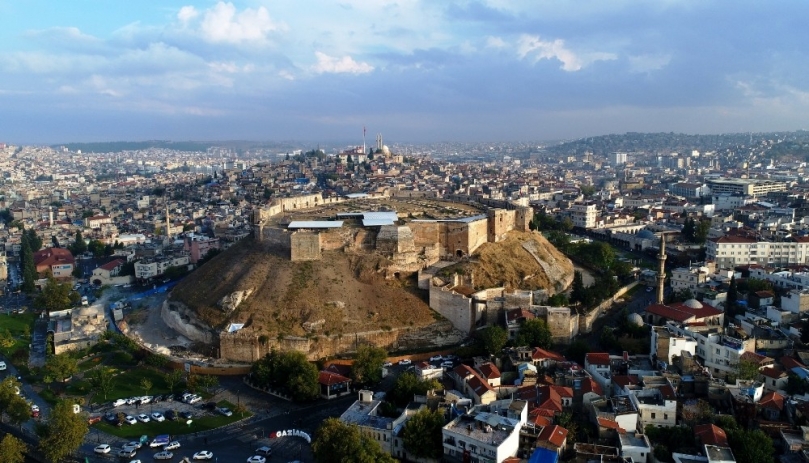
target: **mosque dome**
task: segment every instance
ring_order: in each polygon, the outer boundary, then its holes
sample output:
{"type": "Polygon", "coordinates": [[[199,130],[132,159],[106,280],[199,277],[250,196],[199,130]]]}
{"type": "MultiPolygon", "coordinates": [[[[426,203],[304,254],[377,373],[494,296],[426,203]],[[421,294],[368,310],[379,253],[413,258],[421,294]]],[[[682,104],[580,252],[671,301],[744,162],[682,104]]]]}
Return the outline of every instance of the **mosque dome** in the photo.
{"type": "Polygon", "coordinates": [[[629,323],[636,326],[643,326],[644,322],[641,316],[637,313],[630,313],[627,318],[629,323]]]}
{"type": "Polygon", "coordinates": [[[388,146],[383,144],[382,149],[383,154],[388,155],[390,154],[390,150],[388,146]]]}
{"type": "Polygon", "coordinates": [[[643,229],[636,234],[636,237],[640,239],[648,239],[653,240],[657,239],[657,236],[651,231],[647,229],[643,229]]]}
{"type": "Polygon", "coordinates": [[[701,303],[695,299],[689,299],[682,304],[686,306],[693,309],[700,309],[703,307],[702,303],[701,303]]]}

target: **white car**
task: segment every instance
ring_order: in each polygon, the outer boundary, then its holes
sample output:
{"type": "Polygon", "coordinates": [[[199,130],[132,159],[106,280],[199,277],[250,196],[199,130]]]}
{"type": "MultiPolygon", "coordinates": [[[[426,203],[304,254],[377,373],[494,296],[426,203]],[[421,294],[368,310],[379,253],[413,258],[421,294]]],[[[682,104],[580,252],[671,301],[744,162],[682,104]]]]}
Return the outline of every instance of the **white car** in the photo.
{"type": "Polygon", "coordinates": [[[153,458],[157,460],[168,460],[172,458],[173,458],[173,453],[169,451],[160,451],[162,452],[155,453],[153,458]]]}
{"type": "Polygon", "coordinates": [[[0,371],[8,369],[7,368],[7,366],[5,362],[4,361],[0,361],[0,371]]]}
{"type": "Polygon", "coordinates": [[[403,359],[398,362],[399,365],[409,365],[413,362],[409,359],[403,359]]]}
{"type": "Polygon", "coordinates": [[[142,447],[142,443],[139,441],[132,441],[126,444],[125,443],[125,447],[132,447],[138,449],[139,449],[142,447]]]}
{"type": "Polygon", "coordinates": [[[180,443],[177,441],[173,441],[169,443],[164,447],[164,450],[172,450],[177,449],[181,447],[180,443]]]}
{"type": "Polygon", "coordinates": [[[158,422],[162,422],[165,421],[165,417],[159,412],[154,412],[151,414],[151,418],[156,421],[158,422]]]}
{"type": "Polygon", "coordinates": [[[202,400],[202,397],[197,395],[192,395],[187,399],[187,403],[192,404],[194,404],[202,400]]]}
{"type": "Polygon", "coordinates": [[[266,463],[266,458],[262,456],[257,455],[253,455],[255,456],[252,456],[247,459],[247,463],[266,463]]]}
{"type": "Polygon", "coordinates": [[[444,358],[440,355],[434,355],[436,356],[431,356],[429,359],[429,361],[442,361],[443,359],[444,358]]]}
{"type": "Polygon", "coordinates": [[[143,423],[147,423],[150,422],[150,418],[148,415],[144,414],[140,414],[136,416],[137,420],[143,423]]]}
{"type": "Polygon", "coordinates": [[[388,367],[392,366],[392,363],[388,361],[387,361],[383,363],[383,367],[388,367]]]}
{"type": "Polygon", "coordinates": [[[192,457],[192,459],[197,460],[209,460],[213,458],[213,454],[211,451],[203,450],[202,451],[196,452],[192,457]]]}
{"type": "Polygon", "coordinates": [[[233,415],[233,413],[229,408],[225,407],[220,407],[216,409],[217,412],[227,417],[229,417],[233,415]]]}
{"type": "Polygon", "coordinates": [[[110,445],[106,444],[99,444],[101,445],[97,445],[94,449],[94,452],[98,454],[105,454],[110,453],[111,449],[110,445]]]}
{"type": "Polygon", "coordinates": [[[113,407],[117,407],[128,403],[126,399],[118,399],[114,401],[113,400],[112,405],[113,407]]]}
{"type": "Polygon", "coordinates": [[[124,419],[125,422],[131,425],[133,425],[137,424],[137,420],[132,416],[130,415],[126,415],[124,419]]]}

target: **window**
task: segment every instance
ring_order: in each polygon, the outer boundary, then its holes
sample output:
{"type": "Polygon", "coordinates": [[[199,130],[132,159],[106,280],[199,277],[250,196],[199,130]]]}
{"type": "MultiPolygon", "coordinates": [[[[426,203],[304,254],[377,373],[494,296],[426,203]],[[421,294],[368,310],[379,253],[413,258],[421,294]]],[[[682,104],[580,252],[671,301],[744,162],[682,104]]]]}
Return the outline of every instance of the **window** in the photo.
{"type": "Polygon", "coordinates": [[[664,414],[664,418],[662,419],[667,420],[668,420],[668,415],[666,414],[664,414]]]}
{"type": "Polygon", "coordinates": [[[656,414],[655,413],[651,413],[651,419],[655,419],[656,418],[656,414]]]}

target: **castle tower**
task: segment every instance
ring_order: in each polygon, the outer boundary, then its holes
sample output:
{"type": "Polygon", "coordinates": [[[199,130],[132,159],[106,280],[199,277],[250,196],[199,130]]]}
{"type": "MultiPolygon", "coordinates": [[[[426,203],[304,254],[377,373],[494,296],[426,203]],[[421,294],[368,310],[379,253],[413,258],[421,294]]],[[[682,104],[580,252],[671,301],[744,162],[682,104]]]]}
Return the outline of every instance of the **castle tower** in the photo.
{"type": "Polygon", "coordinates": [[[660,243],[660,251],[657,256],[659,264],[659,268],[657,278],[657,304],[663,304],[664,300],[664,296],[665,270],[665,262],[667,257],[665,250],[665,234],[661,234],[660,243]]]}

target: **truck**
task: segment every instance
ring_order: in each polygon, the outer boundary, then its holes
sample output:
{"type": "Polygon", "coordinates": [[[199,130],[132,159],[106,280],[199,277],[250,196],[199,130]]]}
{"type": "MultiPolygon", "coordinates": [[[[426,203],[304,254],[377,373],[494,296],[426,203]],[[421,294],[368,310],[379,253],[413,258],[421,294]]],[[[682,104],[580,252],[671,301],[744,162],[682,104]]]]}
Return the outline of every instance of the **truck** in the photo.
{"type": "Polygon", "coordinates": [[[153,448],[156,447],[161,447],[168,444],[170,441],[170,436],[167,434],[163,435],[158,435],[154,437],[154,438],[149,445],[153,448]]]}

